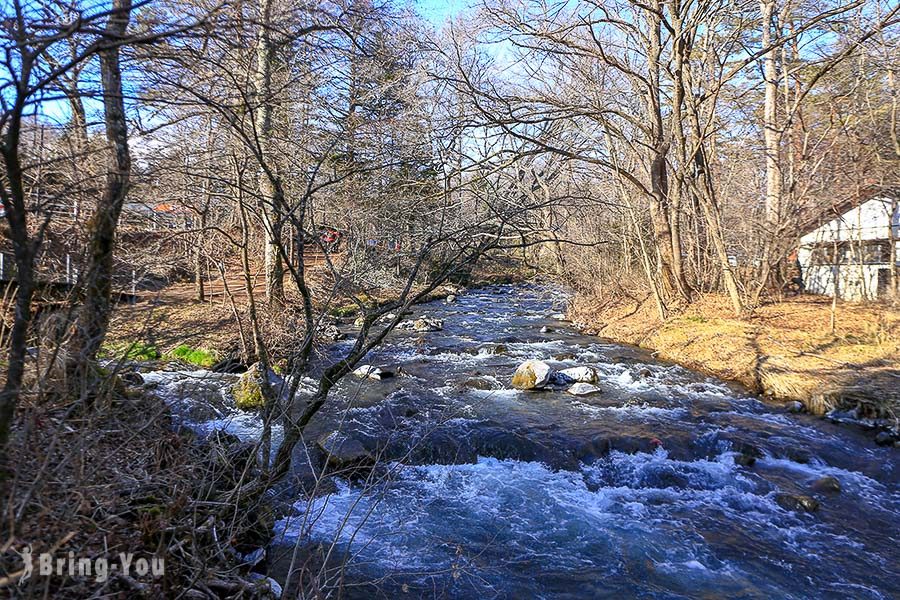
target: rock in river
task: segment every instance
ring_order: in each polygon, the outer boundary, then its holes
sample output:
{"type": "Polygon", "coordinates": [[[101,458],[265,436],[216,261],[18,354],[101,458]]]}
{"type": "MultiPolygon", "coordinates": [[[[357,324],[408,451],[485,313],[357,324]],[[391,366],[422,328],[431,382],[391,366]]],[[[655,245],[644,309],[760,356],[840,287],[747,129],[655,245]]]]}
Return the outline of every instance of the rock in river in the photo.
{"type": "Polygon", "coordinates": [[[788,412],[793,413],[802,413],[804,410],[804,406],[802,402],[796,401],[788,402],[786,406],[788,412]]]}
{"type": "Polygon", "coordinates": [[[428,332],[441,331],[443,328],[443,320],[434,318],[422,317],[413,322],[413,330],[417,332],[428,332]]]}
{"type": "Polygon", "coordinates": [[[521,364],[517,369],[512,379],[512,385],[517,389],[523,390],[538,389],[549,383],[553,372],[551,368],[545,362],[538,360],[528,360],[521,364]]]}
{"type": "Polygon", "coordinates": [[[500,389],[501,386],[491,378],[480,376],[467,378],[461,387],[465,388],[485,391],[490,390],[495,390],[500,389]]]}
{"type": "Polygon", "coordinates": [[[567,391],[567,393],[577,396],[582,396],[597,393],[603,390],[599,387],[590,383],[579,382],[571,386],[567,391]]]}
{"type": "Polygon", "coordinates": [[[331,341],[338,341],[346,338],[345,334],[334,324],[325,324],[319,327],[319,334],[325,339],[331,341]]]}
{"type": "Polygon", "coordinates": [[[811,486],[813,491],[818,492],[839,493],[841,490],[841,485],[838,479],[832,476],[824,476],[815,481],[811,486]]]}
{"type": "Polygon", "coordinates": [[[383,380],[394,376],[394,373],[371,365],[362,365],[353,371],[354,375],[361,378],[366,377],[376,380],[383,380]]]}
{"type": "MultiPolygon", "coordinates": [[[[263,369],[262,364],[257,362],[252,365],[240,378],[236,384],[231,389],[236,407],[242,410],[253,410],[261,408],[265,405],[265,398],[262,391],[263,369]]],[[[283,383],[275,372],[269,369],[265,375],[274,391],[281,389],[283,383]]]]}
{"type": "Polygon", "coordinates": [[[775,499],[778,505],[787,510],[797,512],[805,511],[806,512],[815,512],[819,507],[819,502],[813,498],[808,496],[784,493],[776,494],[775,499]]]}
{"type": "Polygon", "coordinates": [[[317,445],[326,454],[329,467],[340,468],[371,462],[373,458],[371,454],[359,440],[350,437],[338,431],[335,431],[324,436],[317,441],[317,445]]]}
{"type": "Polygon", "coordinates": [[[565,369],[559,372],[565,379],[572,382],[587,383],[595,384],[598,380],[598,376],[597,372],[594,368],[585,366],[575,367],[565,369]]]}
{"type": "Polygon", "coordinates": [[[876,435],[875,439],[875,443],[881,446],[886,446],[892,444],[894,441],[894,436],[891,432],[887,431],[881,431],[876,435]]]}

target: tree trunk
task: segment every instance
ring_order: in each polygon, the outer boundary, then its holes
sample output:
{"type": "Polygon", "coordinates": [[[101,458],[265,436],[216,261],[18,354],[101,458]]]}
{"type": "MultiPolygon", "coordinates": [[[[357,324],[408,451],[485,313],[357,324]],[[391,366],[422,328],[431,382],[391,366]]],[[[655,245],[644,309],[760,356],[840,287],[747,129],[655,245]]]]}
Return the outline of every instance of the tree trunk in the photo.
{"type": "Polygon", "coordinates": [[[260,0],[260,28],[256,48],[256,67],[254,79],[256,102],[255,125],[259,148],[259,159],[262,167],[259,177],[258,187],[265,230],[264,258],[266,299],[271,303],[284,304],[283,268],[280,250],[282,228],[279,213],[283,199],[275,166],[269,162],[272,153],[273,139],[271,84],[275,50],[271,37],[271,17],[273,0],[260,0]]]}
{"type": "Polygon", "coordinates": [[[17,274],[14,322],[9,338],[8,362],[5,383],[0,395],[0,456],[3,462],[0,466],[0,482],[5,479],[7,469],[5,464],[7,443],[24,375],[28,332],[31,322],[31,306],[34,288],[33,268],[37,245],[29,240],[24,205],[23,173],[18,152],[18,142],[21,112],[11,120],[2,151],[4,161],[7,188],[1,192],[14,249],[17,274]]]}
{"type": "Polygon", "coordinates": [[[681,261],[676,259],[674,248],[681,241],[675,239],[672,232],[668,174],[666,158],[670,145],[665,139],[661,102],[662,93],[660,64],[659,59],[662,49],[661,30],[662,4],[657,0],[653,4],[654,10],[647,12],[649,34],[647,91],[646,98],[646,108],[651,131],[651,140],[648,152],[648,162],[651,198],[650,203],[650,212],[659,258],[660,274],[664,285],[670,293],[674,293],[686,300],[690,299],[681,261]]]}
{"type": "MultiPolygon", "coordinates": [[[[777,111],[778,77],[776,60],[777,50],[773,48],[764,54],[764,83],[765,93],[763,123],[766,158],[766,189],[765,214],[770,236],[774,233],[780,221],[782,196],[782,182],[779,157],[780,138],[777,126],[777,111]]],[[[772,43],[772,21],[775,10],[775,0],[760,0],[762,37],[761,41],[763,48],[768,48],[772,43]]]]}
{"type": "MultiPolygon", "coordinates": [[[[68,371],[71,385],[78,386],[79,396],[91,389],[89,365],[94,361],[105,337],[112,308],[111,294],[115,235],[128,187],[131,163],[118,46],[100,51],[100,67],[107,142],[109,155],[107,169],[106,186],[90,223],[89,262],[84,280],[84,302],[78,314],[71,344],[68,371]]],[[[113,10],[107,22],[106,34],[110,40],[121,40],[125,35],[129,23],[132,6],[131,0],[113,0],[113,10]]]]}

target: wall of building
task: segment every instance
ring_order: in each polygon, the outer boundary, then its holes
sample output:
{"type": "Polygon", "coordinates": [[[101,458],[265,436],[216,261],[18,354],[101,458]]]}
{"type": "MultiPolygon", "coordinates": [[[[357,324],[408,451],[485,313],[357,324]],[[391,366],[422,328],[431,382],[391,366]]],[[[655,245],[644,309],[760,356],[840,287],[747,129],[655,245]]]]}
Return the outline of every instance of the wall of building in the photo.
{"type": "Polygon", "coordinates": [[[878,294],[878,274],[880,269],[888,269],[887,265],[852,265],[811,265],[802,269],[804,286],[807,292],[830,296],[834,295],[836,281],[840,298],[847,300],[874,300],[878,294]]]}
{"type": "MultiPolygon", "coordinates": [[[[891,199],[874,198],[830,221],[802,237],[798,255],[804,287],[808,292],[832,296],[837,294],[840,298],[850,300],[876,299],[879,289],[879,273],[883,272],[882,279],[889,273],[889,241],[894,228],[894,239],[900,238],[900,209],[895,210],[891,199]]],[[[900,255],[900,242],[898,242],[898,255],[900,255]]]]}

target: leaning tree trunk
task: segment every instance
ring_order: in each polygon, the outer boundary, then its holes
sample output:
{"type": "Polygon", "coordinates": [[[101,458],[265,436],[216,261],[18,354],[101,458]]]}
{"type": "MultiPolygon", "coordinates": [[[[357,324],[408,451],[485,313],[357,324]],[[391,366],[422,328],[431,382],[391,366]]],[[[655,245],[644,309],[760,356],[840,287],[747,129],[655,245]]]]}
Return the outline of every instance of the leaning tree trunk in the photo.
{"type": "MultiPolygon", "coordinates": [[[[107,141],[109,153],[105,188],[90,223],[87,273],[82,281],[84,297],[83,304],[77,316],[75,329],[71,343],[69,363],[67,367],[71,388],[81,397],[91,388],[90,365],[95,359],[106,334],[112,307],[112,276],[115,235],[128,187],[131,164],[118,44],[100,51],[100,69],[107,141]]],[[[124,38],[129,23],[132,6],[131,0],[113,0],[113,10],[108,20],[105,35],[111,44],[124,38]]]]}

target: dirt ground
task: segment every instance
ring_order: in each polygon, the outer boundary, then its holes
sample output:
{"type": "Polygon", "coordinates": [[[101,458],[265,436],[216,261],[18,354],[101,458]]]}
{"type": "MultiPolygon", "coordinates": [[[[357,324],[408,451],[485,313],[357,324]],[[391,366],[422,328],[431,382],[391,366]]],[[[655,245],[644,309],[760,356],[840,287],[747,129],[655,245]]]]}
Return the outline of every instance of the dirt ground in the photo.
{"type": "Polygon", "coordinates": [[[738,381],[754,390],[781,399],[802,401],[812,413],[821,414],[833,408],[860,406],[863,415],[889,419],[896,423],[900,413],[900,309],[883,304],[839,303],[835,314],[835,329],[831,329],[831,299],[813,296],[801,296],[761,307],[746,317],[735,318],[726,297],[708,294],[680,313],[661,323],[650,300],[605,305],[594,298],[583,296],[577,298],[571,309],[571,318],[602,336],[653,350],[659,357],[726,379],[738,381]]]}

